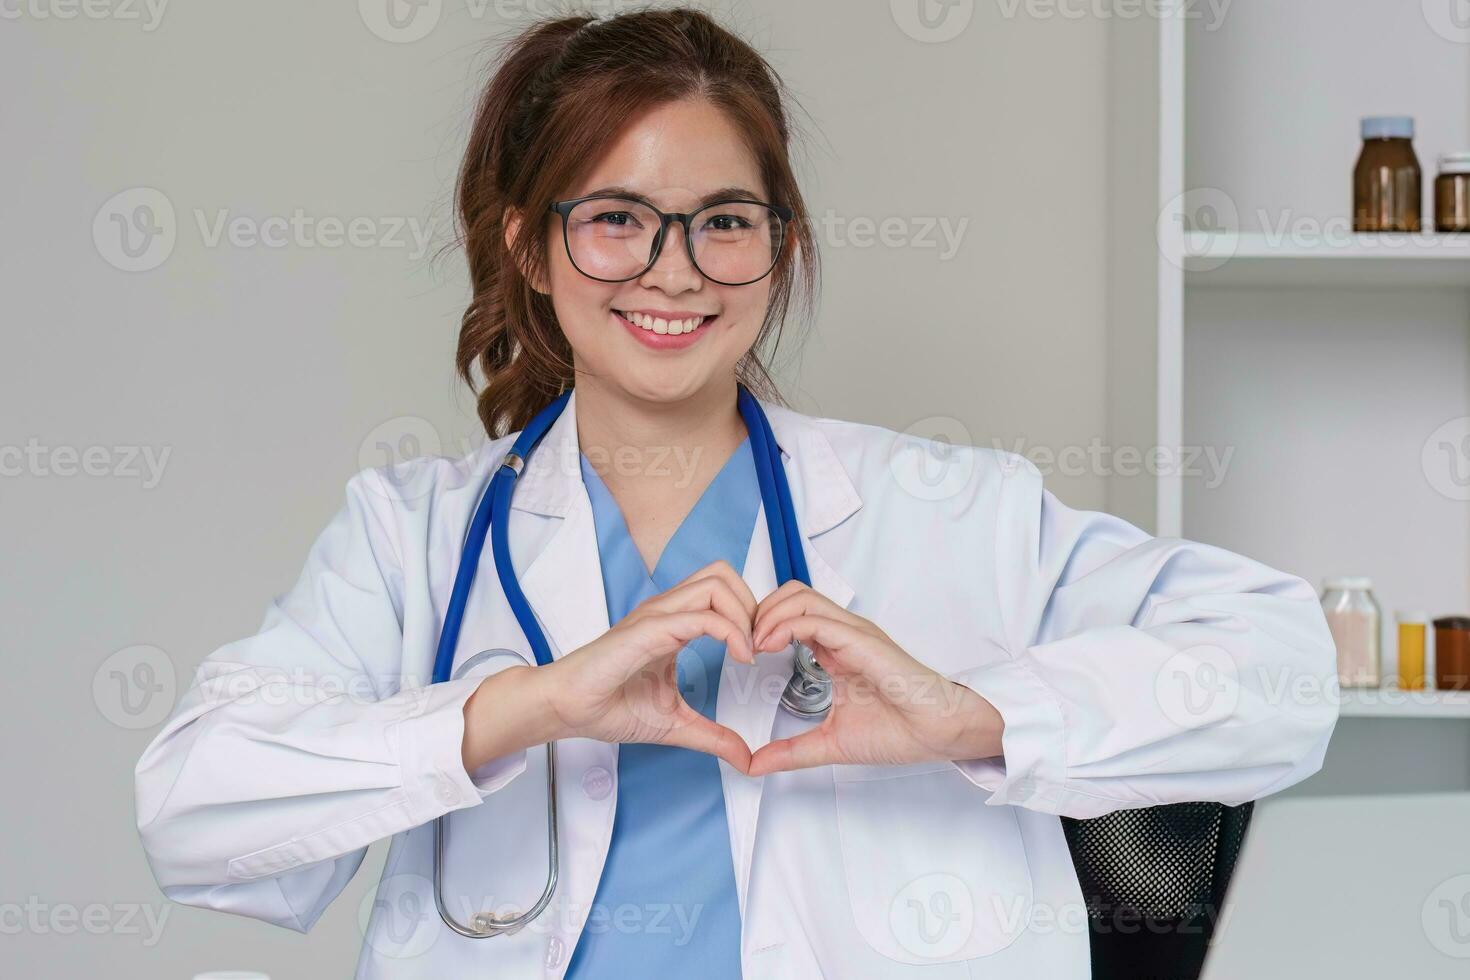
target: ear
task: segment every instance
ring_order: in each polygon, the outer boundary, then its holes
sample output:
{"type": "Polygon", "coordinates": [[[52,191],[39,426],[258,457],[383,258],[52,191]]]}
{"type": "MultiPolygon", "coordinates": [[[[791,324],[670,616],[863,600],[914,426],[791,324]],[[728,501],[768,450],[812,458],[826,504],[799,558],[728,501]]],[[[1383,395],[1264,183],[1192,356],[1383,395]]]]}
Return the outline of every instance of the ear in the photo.
{"type": "MultiPolygon", "coordinates": [[[[519,233],[523,216],[521,211],[513,207],[506,208],[503,224],[505,228],[505,245],[508,251],[514,256],[513,244],[519,233]]],[[[517,261],[522,275],[528,280],[535,291],[544,295],[549,293],[540,277],[532,275],[524,262],[517,261]]]]}

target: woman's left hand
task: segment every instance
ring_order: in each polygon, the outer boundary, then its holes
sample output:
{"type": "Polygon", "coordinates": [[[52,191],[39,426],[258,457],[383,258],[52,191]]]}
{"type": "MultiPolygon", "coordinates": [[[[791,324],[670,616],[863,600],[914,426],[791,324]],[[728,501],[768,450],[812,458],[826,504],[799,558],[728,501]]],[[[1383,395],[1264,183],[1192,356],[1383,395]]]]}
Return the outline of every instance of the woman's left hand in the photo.
{"type": "Polygon", "coordinates": [[[749,776],[829,764],[897,765],[924,761],[984,758],[1001,754],[1002,718],[994,706],[970,689],[953,682],[915,660],[873,623],[852,613],[798,580],[789,581],[758,603],[752,629],[756,655],[781,650],[795,640],[806,644],[833,681],[833,706],[817,727],[795,736],[772,741],[752,754],[749,776]]]}

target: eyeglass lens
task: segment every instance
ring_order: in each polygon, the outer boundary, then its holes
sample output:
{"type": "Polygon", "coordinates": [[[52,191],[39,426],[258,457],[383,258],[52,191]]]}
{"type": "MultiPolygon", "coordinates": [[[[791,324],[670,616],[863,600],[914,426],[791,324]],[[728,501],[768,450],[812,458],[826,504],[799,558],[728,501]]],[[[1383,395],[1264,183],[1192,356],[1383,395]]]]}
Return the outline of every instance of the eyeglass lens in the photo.
{"type": "MultiPolygon", "coordinates": [[[[642,202],[618,198],[599,198],[579,203],[567,214],[565,229],[569,253],[574,265],[586,275],[605,280],[624,280],[642,273],[650,264],[660,225],[659,215],[642,202]]],[[[758,280],[772,270],[779,252],[783,228],[779,215],[763,204],[724,202],[707,206],[691,216],[692,250],[696,266],[706,277],[724,284],[744,284],[758,280]]]]}

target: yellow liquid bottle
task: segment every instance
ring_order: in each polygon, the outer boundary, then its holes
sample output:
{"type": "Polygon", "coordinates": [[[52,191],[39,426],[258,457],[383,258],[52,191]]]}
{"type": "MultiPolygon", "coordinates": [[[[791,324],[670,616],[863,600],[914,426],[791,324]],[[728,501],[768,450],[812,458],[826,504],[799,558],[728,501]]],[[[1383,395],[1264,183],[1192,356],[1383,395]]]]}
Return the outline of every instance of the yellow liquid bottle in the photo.
{"type": "Polygon", "coordinates": [[[1399,690],[1423,690],[1426,686],[1426,642],[1428,617],[1426,613],[1417,611],[1407,612],[1401,611],[1396,614],[1398,625],[1398,664],[1397,677],[1399,690]]]}

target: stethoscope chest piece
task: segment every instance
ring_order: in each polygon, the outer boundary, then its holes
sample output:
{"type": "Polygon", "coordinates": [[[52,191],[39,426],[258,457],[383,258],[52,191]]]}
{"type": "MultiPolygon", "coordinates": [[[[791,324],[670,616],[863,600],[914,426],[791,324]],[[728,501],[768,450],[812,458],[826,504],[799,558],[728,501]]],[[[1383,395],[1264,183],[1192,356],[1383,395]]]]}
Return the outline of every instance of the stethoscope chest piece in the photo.
{"type": "Polygon", "coordinates": [[[799,718],[818,719],[824,716],[832,705],[832,682],[830,676],[820,667],[811,648],[797,641],[793,673],[781,697],[781,705],[799,718]]]}

